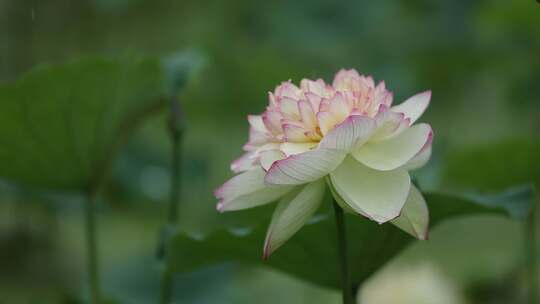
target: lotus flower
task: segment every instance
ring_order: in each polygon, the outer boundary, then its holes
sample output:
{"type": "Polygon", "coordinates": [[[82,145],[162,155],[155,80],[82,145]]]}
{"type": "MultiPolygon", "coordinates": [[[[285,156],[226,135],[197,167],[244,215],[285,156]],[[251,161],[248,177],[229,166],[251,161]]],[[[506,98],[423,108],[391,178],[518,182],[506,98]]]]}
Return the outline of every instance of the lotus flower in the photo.
{"type": "Polygon", "coordinates": [[[279,200],[270,224],[264,246],[264,256],[267,257],[298,231],[314,214],[322,203],[326,185],[330,188],[337,203],[346,211],[361,215],[378,223],[390,222],[419,239],[427,239],[428,209],[420,192],[412,185],[408,171],[423,166],[430,158],[433,133],[431,127],[424,123],[414,124],[428,106],[431,96],[430,91],[418,94],[396,106],[392,106],[393,94],[387,90],[384,81],[376,85],[372,77],[360,75],[354,70],[341,70],[336,75],[331,86],[321,79],[315,80],[303,79],[298,87],[289,81],[281,84],[268,96],[269,104],[263,114],[247,116],[250,125],[249,140],[244,147],[245,154],[231,164],[231,168],[237,175],[216,190],[215,195],[219,200],[217,208],[220,212],[250,208],[279,200]]]}

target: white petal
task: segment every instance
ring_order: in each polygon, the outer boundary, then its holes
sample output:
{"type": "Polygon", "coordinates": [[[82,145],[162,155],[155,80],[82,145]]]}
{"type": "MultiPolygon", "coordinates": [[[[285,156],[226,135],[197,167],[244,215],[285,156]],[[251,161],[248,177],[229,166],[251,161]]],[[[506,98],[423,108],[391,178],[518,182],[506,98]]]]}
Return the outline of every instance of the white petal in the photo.
{"type": "Polygon", "coordinates": [[[316,114],[317,118],[321,131],[323,135],[326,135],[328,131],[330,131],[336,125],[340,122],[336,116],[331,113],[327,111],[321,111],[316,114]]]}
{"type": "Polygon", "coordinates": [[[260,163],[263,168],[263,169],[267,171],[275,161],[280,160],[286,158],[286,156],[282,151],[278,150],[267,150],[269,151],[264,151],[260,153],[260,163]]]}
{"type": "Polygon", "coordinates": [[[307,134],[309,130],[302,126],[300,126],[293,124],[284,124],[283,126],[284,136],[284,140],[288,142],[310,142],[311,140],[307,135],[307,134]]]}
{"type": "Polygon", "coordinates": [[[406,129],[409,125],[409,119],[404,117],[406,116],[402,113],[398,113],[391,111],[384,105],[381,105],[374,119],[376,123],[376,129],[373,134],[369,140],[372,141],[381,141],[390,138],[399,134],[406,129]]]}
{"type": "Polygon", "coordinates": [[[346,100],[345,96],[343,96],[343,94],[338,92],[334,96],[329,102],[328,105],[328,111],[331,113],[340,121],[344,120],[349,114],[350,112],[350,107],[346,100]]]}
{"type": "Polygon", "coordinates": [[[267,132],[266,126],[265,126],[261,115],[248,115],[248,121],[251,127],[260,132],[267,132]]]}
{"type": "Polygon", "coordinates": [[[317,126],[317,119],[315,115],[315,111],[313,109],[311,104],[307,101],[300,101],[298,105],[299,106],[300,114],[301,118],[303,122],[309,130],[315,130],[317,126]]]}
{"type": "Polygon", "coordinates": [[[253,152],[248,152],[244,154],[239,158],[232,162],[230,168],[233,172],[238,173],[252,169],[256,167],[256,161],[254,158],[255,153],[253,152]]]}
{"type": "Polygon", "coordinates": [[[296,120],[300,118],[299,108],[298,105],[298,101],[288,98],[282,98],[280,102],[280,110],[283,115],[284,118],[292,119],[296,120]]]}
{"type": "Polygon", "coordinates": [[[352,153],[353,157],[364,164],[372,168],[379,170],[392,170],[404,165],[422,150],[422,149],[431,139],[433,133],[431,127],[426,124],[417,124],[404,131],[399,135],[379,142],[368,142],[360,148],[352,153]]]}
{"type": "Polygon", "coordinates": [[[431,91],[427,91],[415,95],[411,97],[402,103],[398,105],[391,108],[391,111],[405,114],[406,118],[410,119],[411,126],[424,112],[428,106],[431,98],[431,91]]]}
{"type": "Polygon", "coordinates": [[[250,208],[269,203],[277,199],[294,188],[287,186],[275,186],[271,187],[265,184],[264,179],[265,173],[262,168],[257,168],[242,173],[232,178],[214,192],[219,201],[217,208],[220,212],[250,208]]]}
{"type": "Polygon", "coordinates": [[[406,201],[410,187],[410,178],[407,171],[400,169],[389,171],[378,171],[365,166],[348,156],[343,163],[334,171],[330,175],[331,181],[335,190],[350,207],[357,212],[379,223],[383,223],[391,220],[397,217],[406,201]]]}
{"type": "Polygon", "coordinates": [[[318,144],[317,142],[297,143],[286,142],[280,144],[280,148],[279,149],[284,152],[287,156],[298,154],[314,149],[318,144]]]}
{"type": "Polygon", "coordinates": [[[414,157],[405,164],[402,168],[405,170],[409,171],[418,169],[424,166],[429,160],[431,156],[432,152],[432,147],[431,143],[429,143],[414,157]]]}
{"type": "Polygon", "coordinates": [[[344,121],[328,132],[322,140],[320,144],[320,148],[325,148],[340,149],[346,151],[350,151],[354,148],[358,147],[364,143],[370,136],[374,130],[375,126],[375,122],[370,118],[358,115],[350,116],[344,121]]]}
{"type": "Polygon", "coordinates": [[[411,185],[410,193],[399,217],[390,222],[404,231],[421,240],[425,240],[428,238],[429,212],[425,200],[419,190],[413,185],[411,185]]]}
{"type": "Polygon", "coordinates": [[[275,210],[266,236],[264,247],[264,259],[269,256],[289,239],[312,217],[320,205],[324,196],[324,192],[325,188],[324,181],[321,179],[303,187],[299,192],[295,191],[282,198],[275,210]]]}
{"type": "Polygon", "coordinates": [[[303,153],[290,156],[288,158],[274,162],[266,176],[265,181],[270,184],[283,185],[298,185],[317,180],[332,171],[342,162],[345,157],[346,153],[340,150],[319,148],[315,150],[308,151],[303,153]]]}

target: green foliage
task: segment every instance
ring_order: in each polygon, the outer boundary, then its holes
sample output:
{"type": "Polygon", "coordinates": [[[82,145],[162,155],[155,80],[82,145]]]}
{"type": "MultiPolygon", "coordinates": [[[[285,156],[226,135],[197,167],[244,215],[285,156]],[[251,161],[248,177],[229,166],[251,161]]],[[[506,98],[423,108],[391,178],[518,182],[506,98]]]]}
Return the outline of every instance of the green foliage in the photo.
{"type": "Polygon", "coordinates": [[[538,159],[540,155],[540,141],[537,139],[525,139],[515,139],[502,141],[492,144],[469,146],[449,154],[450,156],[444,167],[443,174],[444,181],[446,185],[451,185],[463,188],[487,191],[499,190],[505,188],[515,185],[536,182],[540,182],[540,163],[538,159]]]}
{"type": "MultiPolygon", "coordinates": [[[[339,288],[338,258],[334,217],[328,212],[317,215],[263,265],[271,267],[325,287],[339,288]]],[[[262,246],[266,231],[266,225],[260,225],[253,229],[222,229],[204,237],[192,237],[180,232],[173,237],[168,258],[168,265],[172,271],[181,272],[193,271],[197,268],[223,262],[236,262],[262,265],[262,246]]],[[[380,225],[357,216],[347,216],[347,223],[351,273],[354,286],[359,285],[414,240],[413,238],[391,225],[380,225]]],[[[503,193],[497,196],[468,198],[438,193],[430,193],[424,194],[430,209],[431,229],[443,221],[454,217],[486,213],[505,213],[511,216],[518,216],[530,209],[533,203],[533,193],[531,187],[520,187],[503,193]]],[[[266,223],[264,219],[259,219],[259,223],[266,223]]]]}
{"type": "Polygon", "coordinates": [[[141,120],[162,108],[167,102],[166,97],[172,92],[170,75],[182,81],[174,80],[174,92],[185,83],[187,72],[191,67],[185,62],[167,69],[156,59],[129,56],[122,58],[88,58],[61,65],[50,65],[37,68],[15,83],[0,86],[0,103],[2,110],[0,114],[0,171],[1,177],[14,182],[28,185],[68,190],[86,190],[97,186],[102,180],[119,145],[126,136],[141,120]]]}

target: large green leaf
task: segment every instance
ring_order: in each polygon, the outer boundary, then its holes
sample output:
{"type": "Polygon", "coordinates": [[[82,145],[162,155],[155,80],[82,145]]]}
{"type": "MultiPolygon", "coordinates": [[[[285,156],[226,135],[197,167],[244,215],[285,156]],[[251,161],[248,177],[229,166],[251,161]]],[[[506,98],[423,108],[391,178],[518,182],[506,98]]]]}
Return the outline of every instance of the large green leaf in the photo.
{"type": "MultiPolygon", "coordinates": [[[[171,270],[177,272],[191,271],[201,267],[223,262],[236,262],[261,265],[266,265],[322,286],[339,289],[339,269],[334,218],[328,210],[316,216],[266,262],[262,262],[262,247],[267,226],[261,225],[254,229],[220,230],[204,237],[192,237],[180,232],[172,238],[169,249],[167,263],[171,270]]],[[[415,239],[389,224],[380,225],[360,217],[349,215],[347,219],[350,264],[353,281],[356,287],[415,239]]],[[[442,221],[453,217],[483,213],[493,213],[508,214],[513,217],[522,218],[533,205],[533,192],[531,187],[526,186],[509,190],[496,196],[468,198],[436,193],[426,193],[425,197],[429,205],[431,229],[442,221]]]]}
{"type": "Polygon", "coordinates": [[[190,65],[184,64],[174,71],[165,68],[159,60],[132,56],[121,58],[87,58],[66,64],[42,66],[32,71],[17,82],[0,86],[0,177],[20,184],[69,190],[83,190],[93,187],[102,180],[116,149],[123,138],[144,118],[161,109],[167,102],[167,96],[183,84],[177,82],[185,80],[190,65]],[[171,80],[166,75],[173,75],[176,80],[171,80]]]}

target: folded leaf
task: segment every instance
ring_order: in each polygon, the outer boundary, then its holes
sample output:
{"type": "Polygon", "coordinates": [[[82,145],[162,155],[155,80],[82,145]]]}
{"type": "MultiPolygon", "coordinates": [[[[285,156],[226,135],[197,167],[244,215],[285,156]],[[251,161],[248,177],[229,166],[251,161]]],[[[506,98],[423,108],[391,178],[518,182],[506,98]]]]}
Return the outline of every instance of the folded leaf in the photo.
{"type": "MultiPolygon", "coordinates": [[[[335,222],[332,214],[322,213],[316,215],[297,233],[289,240],[263,264],[260,247],[266,235],[266,221],[261,219],[261,225],[256,228],[240,234],[224,229],[203,237],[191,237],[181,232],[177,233],[172,239],[167,264],[171,271],[178,272],[191,271],[198,268],[225,262],[237,262],[246,264],[263,265],[282,271],[291,275],[322,286],[333,288],[340,288],[338,256],[335,234],[335,222]]],[[[349,241],[350,266],[353,283],[356,287],[412,242],[414,238],[392,225],[379,225],[360,216],[346,216],[349,241]]],[[[430,208],[430,229],[445,220],[464,215],[484,214],[488,213],[516,215],[529,211],[534,202],[532,187],[522,187],[496,196],[470,198],[438,193],[429,193],[423,194],[430,208]],[[516,214],[516,208],[522,210],[516,214]]],[[[330,204],[329,200],[322,204],[330,204]]]]}

